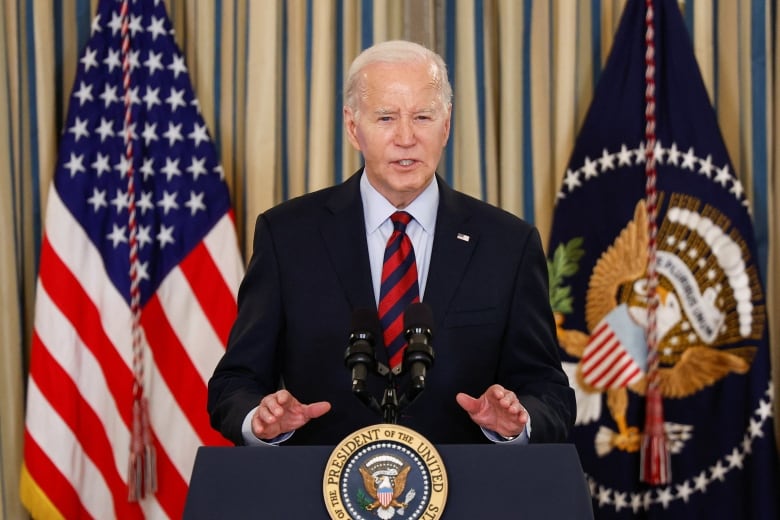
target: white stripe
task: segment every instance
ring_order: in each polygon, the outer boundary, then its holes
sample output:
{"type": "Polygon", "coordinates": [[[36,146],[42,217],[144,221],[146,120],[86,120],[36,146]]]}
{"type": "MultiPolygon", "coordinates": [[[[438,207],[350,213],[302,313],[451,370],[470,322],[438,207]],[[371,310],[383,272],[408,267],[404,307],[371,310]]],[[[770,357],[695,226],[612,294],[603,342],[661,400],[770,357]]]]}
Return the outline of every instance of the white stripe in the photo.
{"type": "MultiPolygon", "coordinates": [[[[614,348],[618,343],[618,339],[614,337],[607,340],[605,344],[595,345],[590,349],[590,353],[586,351],[582,364],[584,370],[589,370],[596,365],[599,365],[603,363],[606,356],[615,354],[614,349],[610,354],[609,350],[614,348]]],[[[602,338],[598,338],[598,342],[602,340],[602,338]]]]}
{"type": "Polygon", "coordinates": [[[100,366],[90,350],[85,346],[75,329],[50,298],[44,287],[39,283],[37,287],[35,322],[35,329],[44,347],[73,381],[82,397],[97,415],[111,444],[115,465],[120,475],[126,474],[129,454],[130,434],[119,413],[112,395],[107,390],[108,386],[100,366]]]}
{"type": "Polygon", "coordinates": [[[26,428],[29,434],[45,452],[51,462],[77,490],[83,507],[95,518],[104,519],[114,518],[113,500],[109,487],[98,470],[83,451],[80,444],[66,424],[61,418],[56,409],[52,408],[31,377],[28,384],[26,428]]]}
{"type": "Polygon", "coordinates": [[[586,379],[589,383],[595,380],[603,373],[610,369],[613,364],[615,363],[625,355],[625,350],[615,342],[610,344],[610,346],[617,345],[617,348],[612,351],[605,357],[603,357],[588,375],[586,379]]]}
{"type": "MultiPolygon", "coordinates": [[[[36,295],[35,329],[43,345],[56,361],[70,376],[84,400],[96,414],[102,424],[110,443],[116,469],[122,480],[126,485],[129,456],[130,433],[116,408],[116,403],[107,390],[107,383],[97,361],[78,336],[76,331],[50,298],[44,287],[39,282],[36,295]]],[[[69,465],[85,456],[79,445],[77,453],[69,446],[62,446],[56,440],[63,438],[60,434],[53,435],[42,430],[41,439],[35,439],[52,460],[64,455],[59,452],[66,452],[69,465]]],[[[184,442],[192,432],[185,419],[185,424],[175,436],[168,431],[161,434],[155,431],[167,454],[186,450],[184,442]]],[[[148,497],[140,502],[148,518],[168,518],[155,497],[148,497]]],[[[188,482],[194,460],[194,454],[172,459],[183,479],[188,482]]],[[[156,424],[168,425],[166,429],[173,430],[172,425],[181,424],[181,415],[168,410],[156,424]]],[[[80,494],[89,493],[93,485],[92,479],[83,479],[84,484],[79,488],[79,482],[64,473],[80,494]]],[[[160,404],[162,409],[171,400],[169,395],[157,395],[151,400],[153,409],[149,414],[155,416],[155,405],[160,404]]],[[[31,416],[52,413],[50,404],[46,403],[45,411],[36,410],[28,403],[27,425],[29,430],[31,416]]],[[[196,440],[189,442],[193,452],[200,443],[196,440]]],[[[156,367],[152,364],[153,374],[157,375],[156,367]]],[[[112,517],[96,515],[96,519],[112,517]]]]}
{"type": "Polygon", "coordinates": [[[218,361],[224,353],[225,347],[213,328],[180,268],[177,267],[171,270],[157,290],[157,294],[164,313],[181,344],[182,344],[205,384],[208,382],[218,361]]]}
{"type": "Polygon", "coordinates": [[[101,312],[101,322],[104,330],[128,368],[132,368],[132,339],[130,334],[132,319],[128,304],[110,280],[105,269],[101,256],[80,225],[61,201],[56,190],[52,188],[49,193],[46,222],[46,235],[54,250],[72,273],[83,289],[101,312]]]}
{"type": "Polygon", "coordinates": [[[244,274],[244,265],[238,245],[235,226],[232,220],[226,213],[204,238],[204,244],[215,263],[232,295],[236,300],[239,285],[244,274]]]}
{"type": "MultiPolygon", "coordinates": [[[[601,381],[609,381],[617,375],[626,373],[631,371],[629,369],[633,368],[633,360],[625,352],[621,352],[621,355],[615,359],[614,364],[605,374],[601,381]]],[[[609,386],[612,388],[619,388],[619,378],[618,381],[609,386]]],[[[607,383],[600,383],[602,388],[607,383]]]]}
{"type": "Polygon", "coordinates": [[[612,386],[614,388],[618,388],[628,386],[637,382],[641,379],[642,375],[641,370],[637,370],[629,380],[629,376],[639,367],[633,362],[629,369],[625,370],[620,379],[615,382],[612,386]]]}
{"type": "MultiPolygon", "coordinates": [[[[599,332],[590,336],[582,357],[583,361],[590,360],[605,346],[599,344],[607,340],[612,331],[610,327],[602,327],[599,332]]],[[[614,337],[613,339],[608,341],[614,341],[614,337]]]]}
{"type": "MultiPolygon", "coordinates": [[[[173,397],[170,389],[161,376],[156,364],[152,358],[147,361],[147,371],[150,376],[146,388],[148,396],[150,421],[154,432],[172,464],[177,470],[186,483],[189,480],[196,453],[197,447],[203,444],[173,397]]],[[[206,413],[206,406],[204,402],[203,407],[204,418],[206,413]]]]}
{"type": "MultiPolygon", "coordinates": [[[[127,303],[118,292],[108,277],[99,253],[70,212],[63,204],[56,191],[52,189],[49,196],[46,227],[48,239],[56,253],[71,271],[89,297],[100,310],[103,329],[109,339],[114,345],[128,370],[132,372],[132,360],[131,315],[127,303]]],[[[150,406],[150,418],[154,432],[172,463],[185,481],[189,479],[197,447],[202,444],[195,434],[191,426],[171,396],[170,390],[163,382],[156,365],[151,359],[147,359],[144,384],[147,389],[150,406]]],[[[115,410],[111,420],[106,413],[99,414],[104,425],[118,422],[125,430],[124,436],[115,431],[116,426],[106,428],[112,440],[112,447],[118,466],[119,473],[125,481],[129,454],[129,433],[115,410]]],[[[144,509],[157,518],[165,518],[164,513],[155,499],[146,499],[142,503],[144,509]]],[[[107,396],[105,385],[95,387],[98,391],[107,396]]],[[[36,315],[45,321],[47,314],[36,310],[36,315]]],[[[87,400],[90,392],[80,389],[87,400]]]]}

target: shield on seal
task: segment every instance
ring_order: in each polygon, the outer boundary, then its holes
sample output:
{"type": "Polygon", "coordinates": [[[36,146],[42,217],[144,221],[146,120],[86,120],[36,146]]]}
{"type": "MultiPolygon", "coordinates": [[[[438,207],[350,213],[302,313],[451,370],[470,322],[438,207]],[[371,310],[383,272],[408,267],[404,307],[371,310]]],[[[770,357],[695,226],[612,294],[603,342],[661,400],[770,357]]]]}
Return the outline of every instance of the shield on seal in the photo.
{"type": "Polygon", "coordinates": [[[381,480],[377,489],[377,497],[379,501],[383,508],[387,508],[392,500],[394,491],[389,479],[386,475],[381,480]]]}

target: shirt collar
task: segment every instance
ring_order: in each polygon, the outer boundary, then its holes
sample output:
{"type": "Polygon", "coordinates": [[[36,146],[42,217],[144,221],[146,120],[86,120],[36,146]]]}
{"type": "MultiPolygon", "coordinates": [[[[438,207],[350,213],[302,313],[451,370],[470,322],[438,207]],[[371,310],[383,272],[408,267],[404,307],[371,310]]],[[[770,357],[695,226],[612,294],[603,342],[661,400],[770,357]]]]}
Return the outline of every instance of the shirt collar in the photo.
{"type": "MultiPolygon", "coordinates": [[[[364,170],[360,180],[360,190],[363,203],[366,230],[368,234],[372,233],[397,210],[394,206],[371,185],[364,170]]],[[[438,208],[439,198],[438,180],[435,176],[433,181],[404,209],[419,223],[426,233],[433,233],[436,220],[436,213],[438,208]]]]}

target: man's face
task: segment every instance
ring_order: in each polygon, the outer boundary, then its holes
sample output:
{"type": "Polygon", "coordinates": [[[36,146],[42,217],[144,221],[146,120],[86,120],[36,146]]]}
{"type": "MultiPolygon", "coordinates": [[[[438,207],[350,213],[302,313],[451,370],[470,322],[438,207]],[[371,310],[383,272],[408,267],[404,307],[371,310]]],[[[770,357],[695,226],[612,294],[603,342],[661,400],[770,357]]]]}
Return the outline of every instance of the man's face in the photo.
{"type": "Polygon", "coordinates": [[[432,78],[430,65],[419,63],[375,63],[364,68],[361,74],[357,114],[347,106],[344,110],[344,123],[350,143],[362,153],[365,161],[365,171],[372,186],[395,206],[401,208],[406,206],[428,186],[433,177],[449,135],[450,125],[450,107],[442,104],[441,98],[432,78]]]}

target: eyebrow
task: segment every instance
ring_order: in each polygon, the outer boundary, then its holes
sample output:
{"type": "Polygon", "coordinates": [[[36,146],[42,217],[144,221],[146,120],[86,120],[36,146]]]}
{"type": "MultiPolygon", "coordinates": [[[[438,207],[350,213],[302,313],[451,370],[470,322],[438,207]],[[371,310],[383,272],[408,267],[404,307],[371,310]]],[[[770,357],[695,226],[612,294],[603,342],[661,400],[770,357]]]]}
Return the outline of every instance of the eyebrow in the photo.
{"type": "MultiPolygon", "coordinates": [[[[378,108],[372,112],[376,115],[393,115],[398,114],[402,111],[396,109],[378,108]]],[[[427,107],[412,111],[411,114],[429,114],[436,113],[437,109],[433,107],[427,107]]]]}

